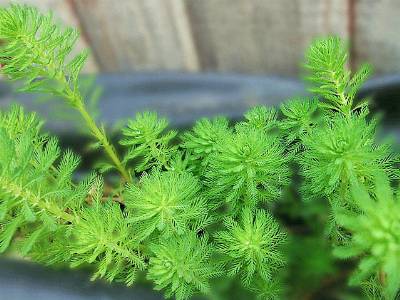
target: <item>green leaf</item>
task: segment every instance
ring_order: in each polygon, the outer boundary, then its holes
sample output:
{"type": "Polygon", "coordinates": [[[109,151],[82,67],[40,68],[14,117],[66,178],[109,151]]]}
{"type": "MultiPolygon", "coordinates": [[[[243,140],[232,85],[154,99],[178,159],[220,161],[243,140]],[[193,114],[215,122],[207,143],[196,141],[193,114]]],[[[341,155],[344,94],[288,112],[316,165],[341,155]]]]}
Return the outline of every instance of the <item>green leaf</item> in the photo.
{"type": "Polygon", "coordinates": [[[332,254],[341,259],[347,259],[353,257],[358,256],[364,252],[364,249],[360,248],[355,247],[357,246],[351,245],[343,245],[345,246],[341,246],[334,248],[333,252],[334,253],[332,254]]]}
{"type": "Polygon", "coordinates": [[[286,242],[286,234],[282,232],[273,217],[261,210],[257,210],[254,212],[248,208],[244,208],[240,215],[240,219],[239,223],[228,217],[225,221],[227,231],[218,232],[215,236],[217,248],[221,254],[227,256],[226,261],[229,275],[232,276],[239,273],[245,286],[249,287],[252,282],[257,275],[267,282],[270,280],[271,273],[284,265],[285,260],[281,252],[281,246],[286,242]]]}
{"type": "Polygon", "coordinates": [[[352,110],[356,109],[353,105],[353,101],[362,84],[364,83],[371,73],[371,67],[366,64],[362,65],[358,71],[351,77],[351,73],[347,65],[347,61],[349,56],[347,47],[339,37],[327,37],[329,38],[316,39],[307,50],[305,67],[307,74],[306,78],[311,84],[310,91],[324,97],[325,103],[321,103],[325,108],[340,112],[349,117],[352,110]]]}
{"type": "Polygon", "coordinates": [[[80,53],[73,58],[67,65],[66,68],[70,71],[71,77],[71,79],[73,82],[76,87],[78,84],[77,80],[80,73],[89,55],[88,50],[85,49],[80,53]]]}
{"type": "Polygon", "coordinates": [[[27,222],[33,222],[37,219],[36,218],[35,214],[27,202],[24,202],[22,205],[22,213],[24,217],[27,222]]]}
{"type": "Polygon", "coordinates": [[[0,150],[1,148],[0,155],[0,164],[2,171],[6,170],[10,167],[10,163],[12,159],[14,156],[14,149],[13,144],[10,139],[6,132],[3,128],[0,128],[0,150]]]}
{"type": "Polygon", "coordinates": [[[45,227],[42,227],[36,230],[25,239],[22,244],[21,251],[22,255],[27,255],[32,249],[39,238],[46,232],[44,228],[45,227]]]}
{"type": "Polygon", "coordinates": [[[358,285],[370,277],[370,276],[376,272],[378,264],[378,261],[373,257],[369,257],[362,259],[357,269],[354,273],[349,280],[349,284],[352,285],[358,285]]]}
{"type": "Polygon", "coordinates": [[[10,243],[14,236],[16,231],[17,231],[19,226],[21,225],[22,221],[20,217],[16,217],[10,221],[2,226],[3,227],[0,233],[0,253],[4,253],[8,248],[10,244],[10,243]]]}

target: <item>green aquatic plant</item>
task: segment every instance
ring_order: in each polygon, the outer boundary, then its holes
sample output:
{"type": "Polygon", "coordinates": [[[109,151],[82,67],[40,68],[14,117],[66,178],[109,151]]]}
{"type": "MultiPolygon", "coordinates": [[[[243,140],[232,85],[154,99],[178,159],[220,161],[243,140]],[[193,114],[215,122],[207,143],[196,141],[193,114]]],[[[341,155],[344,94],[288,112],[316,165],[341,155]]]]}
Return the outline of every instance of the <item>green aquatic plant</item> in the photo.
{"type": "Polygon", "coordinates": [[[360,213],[356,213],[343,209],[338,211],[336,215],[339,224],[348,230],[352,233],[351,239],[346,243],[335,248],[334,254],[341,258],[360,257],[360,261],[356,270],[350,279],[350,284],[357,285],[361,285],[370,280],[374,280],[380,282],[383,287],[383,296],[388,299],[396,299],[400,286],[400,216],[400,193],[394,194],[390,186],[388,178],[385,174],[377,174],[375,192],[371,195],[363,186],[356,182],[352,185],[351,189],[352,199],[360,210],[360,213]]]}
{"type": "Polygon", "coordinates": [[[166,239],[162,239],[159,243],[150,246],[153,255],[150,259],[149,266],[148,278],[154,281],[157,290],[165,289],[167,298],[175,294],[177,300],[186,299],[190,298],[197,290],[206,295],[210,294],[211,290],[209,280],[214,277],[220,274],[220,268],[212,263],[211,259],[212,251],[212,245],[208,243],[207,238],[203,237],[197,237],[193,232],[187,234],[166,239]]]}
{"type": "Polygon", "coordinates": [[[80,90],[79,74],[89,54],[86,50],[71,58],[70,54],[79,36],[79,32],[75,29],[70,28],[64,29],[54,22],[52,14],[43,15],[35,8],[17,5],[12,5],[8,8],[0,8],[0,39],[2,43],[0,47],[0,58],[1,72],[11,80],[17,80],[24,81],[20,90],[27,92],[34,92],[51,94],[62,98],[80,113],[89,131],[106,153],[112,163],[128,182],[130,180],[130,176],[120,160],[113,146],[109,141],[103,127],[97,125],[88,111],[80,90]]]}
{"type": "Polygon", "coordinates": [[[325,109],[336,111],[348,116],[354,111],[367,105],[365,100],[354,106],[354,100],[359,89],[369,76],[372,70],[370,65],[364,64],[352,75],[348,67],[348,52],[341,39],[337,37],[332,37],[324,39],[318,39],[307,49],[305,67],[307,71],[306,79],[312,83],[310,91],[320,96],[325,100],[318,104],[325,109]]]}
{"type": "Polygon", "coordinates": [[[134,223],[139,223],[145,238],[155,231],[168,235],[175,234],[182,234],[190,230],[195,231],[202,228],[206,225],[208,212],[207,204],[204,198],[200,194],[201,186],[199,181],[194,176],[189,173],[179,173],[171,171],[162,172],[155,170],[150,174],[142,175],[139,184],[128,186],[125,204],[131,213],[130,221],[134,223]]]}
{"type": "Polygon", "coordinates": [[[93,199],[94,203],[89,207],[84,209],[80,212],[80,218],[70,229],[73,234],[71,243],[69,249],[72,261],[71,266],[76,267],[82,264],[95,264],[97,269],[92,278],[103,277],[110,281],[119,281],[131,285],[135,282],[137,271],[145,268],[145,258],[141,251],[138,239],[132,233],[135,229],[131,225],[122,211],[118,203],[108,202],[102,205],[100,195],[93,199]]]}
{"type": "Polygon", "coordinates": [[[242,125],[235,128],[235,132],[227,134],[221,138],[215,145],[216,151],[210,157],[209,167],[205,174],[205,179],[206,183],[209,188],[207,194],[211,199],[215,199],[221,203],[227,202],[236,210],[240,204],[254,207],[261,202],[269,202],[274,201],[281,196],[283,187],[287,184],[290,172],[288,165],[288,158],[284,151],[284,147],[278,138],[273,135],[264,132],[264,130],[242,125]]]}
{"type": "Polygon", "coordinates": [[[307,180],[307,189],[313,196],[330,195],[337,193],[342,193],[348,190],[350,182],[354,177],[366,184],[372,184],[374,175],[381,170],[383,170],[392,177],[397,176],[398,171],[394,166],[395,159],[390,149],[390,144],[376,144],[376,122],[366,120],[364,114],[355,113],[349,118],[338,115],[326,120],[323,124],[313,130],[312,134],[306,136],[302,139],[304,148],[303,157],[299,158],[305,179],[307,180]]]}
{"type": "Polygon", "coordinates": [[[279,123],[279,127],[282,131],[287,147],[295,153],[300,152],[304,148],[302,141],[312,130],[317,124],[319,120],[318,117],[318,100],[314,99],[309,99],[295,98],[281,105],[280,109],[285,118],[279,123]]]}
{"type": "Polygon", "coordinates": [[[228,120],[223,117],[216,117],[215,119],[211,120],[204,118],[197,121],[191,132],[185,132],[182,137],[182,147],[191,154],[191,162],[196,167],[197,173],[203,173],[207,168],[210,162],[211,154],[215,153],[217,150],[216,146],[218,141],[225,135],[229,134],[230,130],[228,127],[228,120]]]}
{"type": "Polygon", "coordinates": [[[46,239],[51,232],[56,230],[59,226],[67,224],[75,219],[73,212],[78,208],[76,204],[83,200],[81,195],[75,194],[71,187],[71,175],[79,162],[79,158],[67,151],[62,155],[56,139],[40,134],[40,123],[34,114],[25,115],[23,109],[19,107],[13,107],[8,114],[0,114],[0,146],[2,150],[0,156],[0,193],[1,197],[0,210],[1,227],[0,242],[0,251],[5,252],[17,231],[32,224],[32,230],[26,240],[22,244],[22,253],[28,253],[31,249],[33,244],[40,239],[46,239]],[[65,213],[66,208],[73,213],[65,213]],[[29,126],[24,128],[25,124],[29,126]]]}
{"type": "MultiPolygon", "coordinates": [[[[33,113],[27,113],[19,105],[0,112],[0,252],[12,252],[47,265],[79,267],[84,266],[92,269],[93,277],[131,285],[138,281],[148,280],[168,298],[187,299],[198,294],[214,299],[230,299],[232,290],[243,298],[273,299],[316,298],[311,290],[300,296],[300,290],[329,283],[339,268],[328,251],[332,245],[336,256],[349,259],[358,266],[349,283],[363,288],[369,297],[394,300],[399,292],[400,273],[399,256],[399,196],[394,197],[390,184],[396,184],[399,177],[398,158],[389,143],[381,143],[376,137],[377,121],[370,115],[365,101],[358,101],[356,94],[372,69],[364,64],[353,76],[347,66],[348,52],[342,41],[335,37],[315,40],[306,53],[306,75],[314,95],[310,98],[293,98],[279,109],[261,106],[251,107],[240,122],[231,122],[225,117],[199,119],[192,129],[181,133],[170,129],[167,119],[152,112],[137,113],[122,130],[119,148],[113,146],[104,127],[96,123],[80,73],[89,52],[85,51],[75,56],[71,52],[79,35],[77,31],[56,24],[51,14],[46,15],[31,7],[14,4],[0,10],[0,73],[17,84],[25,92],[36,92],[64,99],[67,104],[78,111],[97,147],[103,147],[106,162],[88,172],[80,167],[80,158],[69,150],[62,150],[56,138],[43,132],[41,120],[33,113]],[[311,278],[314,283],[302,285],[303,278],[311,278]]],[[[322,297],[329,298],[323,286],[322,297]]],[[[347,270],[339,275],[346,276],[347,270]]]]}
{"type": "Polygon", "coordinates": [[[224,221],[224,226],[227,230],[218,232],[215,236],[218,250],[227,257],[224,260],[228,277],[239,274],[245,286],[250,286],[255,277],[258,276],[267,283],[272,280],[272,275],[275,270],[284,264],[285,259],[280,248],[281,245],[285,243],[286,239],[286,234],[281,231],[273,216],[266,214],[263,210],[258,210],[254,212],[248,208],[244,208],[240,215],[239,223],[233,217],[227,217],[224,221]]]}
{"type": "Polygon", "coordinates": [[[169,168],[169,161],[173,155],[175,147],[171,146],[171,141],[176,135],[176,131],[169,131],[163,134],[168,125],[168,121],[164,118],[158,118],[157,113],[144,112],[146,113],[138,113],[134,120],[130,120],[126,128],[123,128],[122,133],[124,137],[119,143],[130,148],[124,157],[123,162],[125,164],[132,160],[137,160],[141,162],[135,164],[135,171],[142,172],[156,166],[159,167],[169,168]]]}

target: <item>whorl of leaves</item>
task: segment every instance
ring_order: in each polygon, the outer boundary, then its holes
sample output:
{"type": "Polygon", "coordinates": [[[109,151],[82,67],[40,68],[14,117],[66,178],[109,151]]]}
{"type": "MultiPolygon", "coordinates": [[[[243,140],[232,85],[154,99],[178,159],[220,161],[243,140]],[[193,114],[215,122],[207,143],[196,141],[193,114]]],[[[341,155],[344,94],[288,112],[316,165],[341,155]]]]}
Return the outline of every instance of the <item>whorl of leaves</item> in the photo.
{"type": "MultiPolygon", "coordinates": [[[[0,65],[2,65],[1,72],[13,80],[25,80],[23,91],[40,92],[46,92],[65,97],[72,101],[75,98],[67,95],[76,93],[79,87],[78,76],[86,60],[88,54],[86,50],[71,59],[71,52],[79,36],[77,29],[68,28],[64,29],[60,26],[55,24],[52,14],[43,15],[35,8],[22,5],[13,4],[9,7],[5,8],[0,8],[0,39],[2,42],[0,45],[0,65]]],[[[76,102],[71,105],[77,105],[80,103],[76,102]]]]}
{"type": "Polygon", "coordinates": [[[205,200],[200,193],[201,187],[200,182],[192,175],[188,173],[178,173],[171,171],[162,172],[158,170],[154,170],[149,174],[145,174],[138,184],[133,184],[128,187],[125,198],[127,209],[130,213],[130,221],[137,224],[139,228],[138,236],[145,238],[156,231],[162,235],[181,234],[191,229],[195,230],[203,228],[208,223],[208,208],[205,200]]]}
{"type": "Polygon", "coordinates": [[[79,163],[80,159],[68,150],[62,155],[56,139],[39,134],[40,124],[34,114],[24,114],[23,108],[15,106],[7,113],[1,113],[0,118],[0,218],[1,223],[0,246],[1,253],[6,250],[18,230],[23,230],[26,234],[21,250],[23,254],[28,254],[34,244],[42,239],[47,239],[51,233],[57,231],[60,225],[71,222],[75,219],[74,215],[85,198],[85,193],[75,193],[72,184],[72,174],[79,163]],[[72,212],[66,214],[67,209],[72,212]]]}
{"type": "Polygon", "coordinates": [[[347,258],[354,257],[361,258],[358,267],[350,279],[350,284],[369,287],[371,280],[380,282],[383,287],[383,294],[385,299],[397,299],[396,296],[400,288],[400,217],[400,193],[394,194],[390,186],[387,176],[382,173],[376,177],[375,190],[372,197],[368,192],[360,183],[354,182],[351,188],[352,199],[361,211],[361,213],[357,213],[343,209],[338,211],[336,217],[339,224],[351,232],[352,236],[350,241],[341,246],[335,248],[334,254],[341,258],[347,258]]]}
{"type": "Polygon", "coordinates": [[[205,174],[208,187],[207,193],[212,199],[216,199],[222,205],[225,201],[234,207],[241,203],[254,207],[261,201],[273,201],[280,197],[283,187],[288,183],[289,173],[288,160],[284,152],[284,149],[279,139],[264,132],[264,130],[254,128],[250,126],[238,126],[235,133],[227,135],[220,139],[216,145],[216,152],[210,156],[210,162],[205,174]]]}
{"type": "Polygon", "coordinates": [[[266,131],[278,126],[277,115],[277,111],[274,107],[269,108],[265,106],[255,106],[245,113],[244,116],[246,121],[239,124],[250,126],[254,128],[259,129],[266,131]]]}
{"type": "Polygon", "coordinates": [[[362,65],[352,76],[348,66],[348,53],[347,49],[340,38],[336,37],[330,37],[322,39],[316,39],[307,50],[305,68],[307,72],[306,79],[312,84],[310,91],[324,98],[326,102],[320,102],[320,106],[327,109],[343,113],[344,115],[348,115],[354,110],[366,106],[366,102],[362,101],[358,105],[354,105],[355,96],[364,82],[367,80],[371,72],[371,67],[367,64],[362,65]]]}
{"type": "Polygon", "coordinates": [[[169,131],[165,132],[168,125],[167,119],[163,118],[158,118],[158,114],[151,112],[146,112],[142,113],[138,113],[134,120],[130,120],[127,125],[122,131],[124,137],[119,144],[129,147],[122,163],[126,164],[131,161],[135,162],[135,171],[140,172],[147,170],[155,166],[169,168],[169,161],[175,153],[175,147],[171,145],[171,142],[176,135],[176,131],[169,131]]]}
{"type": "Polygon", "coordinates": [[[84,209],[80,212],[80,220],[70,229],[73,233],[69,247],[72,258],[72,268],[86,263],[96,265],[96,271],[91,279],[105,278],[109,281],[116,281],[123,282],[129,285],[133,284],[136,278],[137,271],[145,268],[144,258],[139,248],[139,242],[135,237],[135,230],[128,222],[118,203],[113,203],[109,201],[105,204],[101,202],[101,198],[98,196],[93,198],[91,206],[84,209]]]}
{"type": "Polygon", "coordinates": [[[199,238],[193,233],[188,233],[183,236],[177,236],[166,239],[162,239],[159,243],[151,246],[152,256],[150,257],[149,268],[147,278],[154,282],[157,290],[165,290],[166,297],[170,297],[175,296],[177,300],[188,299],[197,293],[210,294],[210,285],[209,280],[222,273],[218,265],[212,263],[211,258],[213,246],[209,244],[206,237],[199,238]]]}
{"type": "Polygon", "coordinates": [[[273,272],[278,268],[284,265],[285,260],[279,247],[286,242],[286,234],[281,231],[278,224],[271,215],[261,210],[256,210],[253,214],[252,210],[246,208],[241,212],[239,223],[231,217],[227,217],[224,221],[225,231],[218,232],[215,237],[218,249],[222,254],[226,256],[225,263],[228,275],[233,276],[239,273],[245,286],[250,286],[257,276],[267,283],[272,280],[273,272]]]}
{"type": "Polygon", "coordinates": [[[226,268],[228,275],[240,277],[245,287],[256,293],[260,299],[278,298],[282,294],[279,271],[285,260],[281,245],[287,239],[272,215],[262,210],[281,197],[291,174],[289,163],[292,158],[300,166],[304,181],[300,196],[328,198],[335,229],[345,233],[345,239],[335,240],[337,257],[360,257],[359,266],[350,283],[362,286],[371,294],[394,300],[400,288],[399,199],[395,199],[389,181],[400,176],[395,164],[399,160],[391,153],[390,144],[377,144],[374,121],[367,121],[366,101],[355,103],[356,94],[369,75],[371,68],[365,64],[352,75],[347,65],[348,51],[337,37],[316,40],[307,51],[305,67],[314,92],[321,100],[294,100],[280,107],[284,118],[278,119],[277,109],[257,106],[245,113],[243,120],[230,128],[227,118],[201,119],[192,130],[183,134],[180,145],[175,131],[168,131],[168,121],[150,112],[140,113],[122,130],[123,138],[121,144],[128,148],[122,161],[106,135],[105,128],[97,125],[85,104],[79,75],[87,56],[86,50],[74,57],[71,53],[79,34],[75,29],[63,28],[55,23],[51,14],[44,15],[34,8],[14,4],[0,10],[0,73],[12,80],[23,80],[23,91],[40,92],[62,97],[79,112],[97,145],[103,147],[109,160],[102,169],[116,168],[121,175],[120,180],[105,193],[102,179],[93,173],[81,182],[74,182],[73,174],[81,160],[70,151],[61,151],[56,139],[40,132],[42,123],[32,114],[26,114],[19,106],[0,114],[0,252],[5,252],[14,242],[21,254],[47,264],[92,265],[95,270],[93,277],[132,284],[138,271],[148,267],[147,278],[154,281],[157,290],[164,290],[166,296],[187,299],[197,293],[217,297],[211,287],[211,279],[222,274],[221,267],[226,268]],[[213,231],[215,244],[207,242],[208,231],[213,231]],[[217,221],[224,218],[224,230],[217,221]]]}
{"type": "Polygon", "coordinates": [[[279,106],[284,117],[279,123],[279,128],[282,130],[286,143],[290,150],[296,153],[304,149],[302,141],[304,137],[311,134],[313,129],[319,121],[318,110],[318,101],[315,99],[307,99],[295,98],[279,106]]]}
{"type": "Polygon", "coordinates": [[[377,144],[375,136],[376,134],[376,122],[367,122],[363,114],[357,115],[355,114],[348,118],[338,115],[330,119],[326,119],[326,123],[314,129],[312,135],[306,136],[303,140],[305,150],[300,162],[306,182],[305,188],[315,197],[322,196],[331,196],[340,189],[347,191],[351,180],[357,179],[366,184],[371,184],[376,173],[383,170],[392,177],[398,177],[398,170],[395,169],[394,164],[396,160],[392,153],[390,144],[377,144]]]}
{"type": "Polygon", "coordinates": [[[202,174],[209,164],[211,154],[217,152],[216,144],[226,135],[230,133],[229,124],[227,119],[223,117],[217,117],[211,120],[204,118],[197,121],[192,130],[184,133],[182,137],[182,147],[188,151],[191,155],[191,163],[195,166],[195,170],[199,173],[202,174]]]}

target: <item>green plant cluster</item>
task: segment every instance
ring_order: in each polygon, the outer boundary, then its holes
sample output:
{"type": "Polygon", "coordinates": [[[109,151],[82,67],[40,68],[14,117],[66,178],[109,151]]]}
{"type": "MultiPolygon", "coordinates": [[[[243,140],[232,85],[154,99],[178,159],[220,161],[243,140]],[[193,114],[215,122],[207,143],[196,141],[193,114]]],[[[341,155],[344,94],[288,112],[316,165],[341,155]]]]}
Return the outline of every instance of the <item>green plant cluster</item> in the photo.
{"type": "Polygon", "coordinates": [[[106,163],[79,181],[75,175],[81,159],[69,151],[62,151],[55,138],[43,133],[42,123],[35,115],[15,106],[0,115],[0,252],[15,248],[22,255],[49,265],[89,266],[93,268],[93,279],[102,278],[131,285],[142,275],[167,297],[186,299],[200,293],[214,299],[222,299],[221,287],[238,285],[260,299],[279,299],[290,297],[285,286],[287,274],[294,265],[304,262],[298,269],[312,268],[313,273],[328,274],[335,271],[329,249],[334,248],[333,255],[359,263],[349,283],[360,287],[372,298],[395,299],[400,289],[400,193],[394,196],[391,186],[399,177],[398,160],[389,143],[379,143],[376,137],[377,121],[369,114],[367,102],[356,102],[356,93],[368,77],[371,68],[365,64],[353,76],[347,66],[347,50],[340,39],[333,37],[316,40],[306,53],[305,69],[314,97],[309,99],[292,99],[278,109],[259,106],[249,110],[240,123],[232,124],[224,117],[198,120],[191,131],[180,133],[168,129],[168,121],[150,112],[138,113],[122,131],[121,147],[125,150],[122,156],[110,142],[104,129],[89,112],[80,85],[79,75],[87,55],[86,51],[73,57],[71,51],[78,36],[77,30],[63,28],[53,22],[52,15],[44,15],[27,6],[13,5],[0,9],[0,70],[8,79],[22,82],[22,91],[46,93],[60,97],[78,111],[97,145],[104,149],[106,163]],[[322,240],[298,238],[289,225],[286,230],[277,216],[288,201],[291,208],[287,214],[325,228],[322,240]],[[298,250],[310,248],[311,257],[302,257],[298,250]],[[321,211],[329,217],[321,220],[312,219],[321,211]],[[296,181],[300,185],[299,192],[290,193],[296,181]]]}

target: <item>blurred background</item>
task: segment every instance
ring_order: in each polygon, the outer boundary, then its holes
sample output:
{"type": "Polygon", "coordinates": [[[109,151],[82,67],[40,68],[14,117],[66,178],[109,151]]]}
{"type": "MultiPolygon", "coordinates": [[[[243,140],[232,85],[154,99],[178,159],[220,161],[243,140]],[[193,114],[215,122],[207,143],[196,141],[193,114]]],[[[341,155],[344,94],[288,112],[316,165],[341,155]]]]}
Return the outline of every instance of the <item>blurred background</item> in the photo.
{"type": "MultiPolygon", "coordinates": [[[[26,0],[21,2],[32,4],[44,10],[52,10],[56,16],[66,24],[79,27],[82,33],[79,47],[91,47],[93,55],[86,69],[87,72],[103,72],[169,70],[194,72],[209,71],[289,75],[294,75],[299,72],[299,65],[305,49],[313,37],[336,34],[348,40],[352,46],[351,57],[351,65],[355,66],[364,61],[368,61],[373,64],[378,74],[400,71],[400,42],[398,30],[400,26],[400,1],[396,0],[145,0],[26,0]]],[[[0,5],[9,4],[11,0],[0,0],[0,5]]]]}
{"type": "MultiPolygon", "coordinates": [[[[349,66],[354,69],[363,62],[370,62],[374,69],[374,76],[361,91],[359,97],[370,97],[375,111],[384,112],[385,133],[396,137],[398,149],[400,144],[400,0],[22,0],[16,1],[0,0],[0,6],[6,6],[13,2],[33,5],[45,12],[53,11],[55,18],[67,25],[80,28],[81,35],[75,53],[89,47],[92,52],[84,70],[85,74],[95,74],[97,83],[103,88],[101,93],[93,92],[93,103],[97,103],[100,121],[111,127],[118,125],[121,120],[134,116],[137,111],[151,110],[169,118],[172,127],[188,128],[200,117],[222,114],[234,119],[240,118],[245,110],[256,104],[278,105],[287,98],[308,94],[300,78],[304,53],[313,38],[333,34],[341,37],[350,44],[349,66]]],[[[160,295],[136,288],[134,293],[129,289],[108,286],[99,281],[92,285],[87,281],[87,274],[73,271],[52,271],[36,266],[0,260],[0,299],[19,299],[161,299],[160,295]]],[[[296,238],[303,243],[303,249],[294,242],[290,284],[297,299],[358,299],[345,289],[347,272],[341,273],[330,254],[330,248],[323,236],[300,236],[296,238]]],[[[13,86],[0,79],[0,109],[17,100],[46,119],[47,129],[59,137],[62,145],[80,153],[88,166],[95,158],[92,152],[84,152],[82,145],[87,143],[86,137],[79,130],[79,118],[74,118],[74,113],[63,105],[63,101],[37,102],[35,96],[15,94],[13,86]]],[[[297,198],[288,202],[286,210],[293,211],[296,218],[315,220],[320,208],[315,206],[305,209],[297,198]],[[296,216],[313,210],[310,216],[296,216]]],[[[230,299],[247,299],[238,297],[230,299]]]]}

